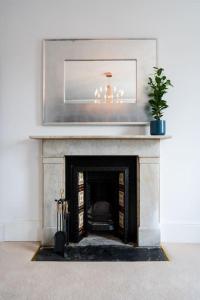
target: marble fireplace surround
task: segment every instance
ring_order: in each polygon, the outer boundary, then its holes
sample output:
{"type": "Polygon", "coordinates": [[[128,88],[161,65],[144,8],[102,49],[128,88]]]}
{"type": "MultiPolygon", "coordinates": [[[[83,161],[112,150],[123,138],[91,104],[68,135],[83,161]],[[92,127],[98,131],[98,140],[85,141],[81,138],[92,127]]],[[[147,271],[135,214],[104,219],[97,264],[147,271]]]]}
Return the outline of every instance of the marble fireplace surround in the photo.
{"type": "Polygon", "coordinates": [[[160,139],[169,139],[169,136],[162,136],[137,135],[133,136],[29,136],[32,139],[42,140],[43,185],[43,221],[42,244],[49,245],[53,243],[53,239],[56,228],[56,211],[54,199],[59,197],[61,189],[65,189],[65,156],[76,155],[98,155],[102,156],[111,155],[121,155],[138,156],[138,164],[137,187],[138,193],[137,214],[138,246],[160,246],[160,240],[159,210],[160,200],[160,139]]]}

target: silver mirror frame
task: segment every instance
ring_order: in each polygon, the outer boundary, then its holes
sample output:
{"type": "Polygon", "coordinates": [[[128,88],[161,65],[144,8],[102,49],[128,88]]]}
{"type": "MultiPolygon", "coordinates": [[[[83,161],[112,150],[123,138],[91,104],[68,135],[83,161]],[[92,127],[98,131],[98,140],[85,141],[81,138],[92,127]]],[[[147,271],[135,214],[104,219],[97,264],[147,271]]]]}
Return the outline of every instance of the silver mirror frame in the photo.
{"type": "Polygon", "coordinates": [[[148,101],[147,93],[146,89],[148,77],[152,72],[152,68],[157,65],[157,39],[65,39],[47,39],[43,41],[43,125],[78,125],[82,124],[89,125],[130,125],[128,124],[144,125],[148,123],[150,118],[146,109],[148,101]],[[64,104],[64,61],[67,59],[120,59],[129,59],[137,61],[137,102],[129,104],[103,104],[99,105],[93,104],[64,104]]]}

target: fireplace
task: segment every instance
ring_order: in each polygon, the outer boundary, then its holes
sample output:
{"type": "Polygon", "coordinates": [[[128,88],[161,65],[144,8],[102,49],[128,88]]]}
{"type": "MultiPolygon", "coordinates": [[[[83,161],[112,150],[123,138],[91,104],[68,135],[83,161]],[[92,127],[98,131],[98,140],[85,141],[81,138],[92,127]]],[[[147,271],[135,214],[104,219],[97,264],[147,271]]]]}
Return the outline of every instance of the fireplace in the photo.
{"type": "Polygon", "coordinates": [[[132,242],[137,243],[137,182],[136,178],[137,172],[137,156],[65,156],[66,177],[66,196],[69,200],[70,224],[70,242],[79,242],[85,236],[91,233],[99,234],[102,233],[108,233],[120,238],[125,243],[132,242]]]}
{"type": "MultiPolygon", "coordinates": [[[[54,199],[60,198],[60,191],[64,190],[66,197],[70,199],[70,213],[73,214],[78,209],[77,202],[77,192],[82,188],[87,200],[85,206],[89,205],[88,209],[82,219],[84,225],[81,229],[81,231],[77,230],[78,222],[78,214],[76,213],[70,229],[70,238],[76,240],[81,239],[83,235],[89,233],[95,229],[95,223],[98,214],[93,212],[99,211],[99,206],[94,205],[96,200],[101,200],[111,203],[105,205],[104,209],[107,210],[107,217],[111,212],[111,228],[124,241],[136,241],[138,246],[160,246],[160,222],[159,213],[160,191],[160,140],[170,138],[167,136],[159,136],[137,135],[127,136],[123,136],[32,136],[31,138],[42,140],[43,183],[43,200],[42,229],[42,245],[52,245],[54,242],[54,235],[56,231],[56,211],[54,199]],[[129,201],[127,202],[128,212],[126,220],[128,220],[128,228],[125,234],[120,236],[120,231],[115,218],[116,214],[112,214],[112,203],[108,202],[109,195],[114,192],[109,185],[109,179],[116,192],[116,186],[119,182],[119,173],[128,174],[128,180],[129,184],[125,186],[125,196],[127,192],[129,201]],[[101,189],[101,182],[103,179],[105,188],[106,198],[97,192],[99,198],[95,199],[93,190],[101,189]],[[83,173],[84,183],[82,186],[78,186],[78,172],[83,173]],[[89,162],[92,158],[96,160],[96,164],[89,162]],[[75,158],[83,161],[75,163],[75,158]],[[73,188],[70,189],[69,184],[73,182],[73,188]],[[117,158],[117,164],[113,161],[117,158]],[[84,221],[87,215],[88,220],[84,221]],[[132,166],[128,164],[132,161],[132,166]],[[97,186],[99,181],[100,187],[97,186]],[[93,210],[90,210],[91,205],[93,210]],[[100,169],[102,166],[104,170],[100,169]]],[[[106,225],[108,229],[108,221],[106,225]]]]}

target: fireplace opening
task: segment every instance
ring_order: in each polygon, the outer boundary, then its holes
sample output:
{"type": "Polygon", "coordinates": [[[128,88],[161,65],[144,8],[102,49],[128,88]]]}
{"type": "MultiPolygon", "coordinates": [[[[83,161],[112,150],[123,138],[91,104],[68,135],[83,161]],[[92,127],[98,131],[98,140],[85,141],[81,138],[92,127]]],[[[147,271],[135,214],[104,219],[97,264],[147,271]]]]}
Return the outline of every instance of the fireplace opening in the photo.
{"type": "Polygon", "coordinates": [[[90,232],[111,232],[111,231],[115,232],[117,228],[117,208],[116,210],[118,199],[118,176],[119,178],[118,172],[114,172],[110,171],[106,172],[100,171],[93,172],[89,171],[90,172],[85,172],[86,182],[86,186],[85,191],[86,189],[87,205],[87,231],[90,232]]]}
{"type": "Polygon", "coordinates": [[[70,226],[69,231],[70,235],[68,239],[72,242],[79,242],[82,238],[94,233],[97,235],[108,234],[121,239],[125,243],[131,242],[136,243],[137,241],[137,168],[137,156],[66,156],[66,195],[69,200],[70,226]]]}

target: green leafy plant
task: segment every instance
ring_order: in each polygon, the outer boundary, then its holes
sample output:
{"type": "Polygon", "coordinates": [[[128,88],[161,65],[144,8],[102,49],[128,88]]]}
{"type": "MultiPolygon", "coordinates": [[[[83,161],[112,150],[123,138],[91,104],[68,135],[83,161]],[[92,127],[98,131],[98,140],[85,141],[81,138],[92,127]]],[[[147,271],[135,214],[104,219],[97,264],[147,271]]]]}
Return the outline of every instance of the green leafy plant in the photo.
{"type": "Polygon", "coordinates": [[[154,67],[155,72],[154,73],[149,79],[148,83],[149,87],[150,87],[148,97],[149,95],[149,104],[151,108],[151,112],[153,117],[156,121],[161,119],[163,115],[163,111],[168,107],[167,101],[163,99],[164,96],[167,92],[170,86],[173,86],[170,81],[164,74],[164,70],[165,69],[161,68],[154,67]]]}

